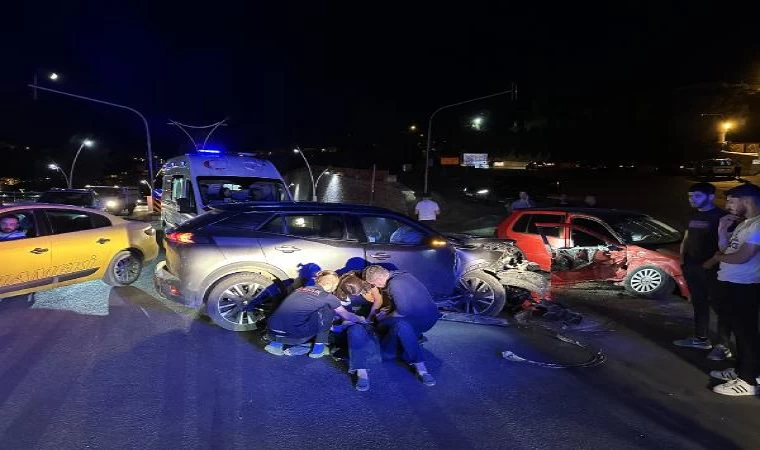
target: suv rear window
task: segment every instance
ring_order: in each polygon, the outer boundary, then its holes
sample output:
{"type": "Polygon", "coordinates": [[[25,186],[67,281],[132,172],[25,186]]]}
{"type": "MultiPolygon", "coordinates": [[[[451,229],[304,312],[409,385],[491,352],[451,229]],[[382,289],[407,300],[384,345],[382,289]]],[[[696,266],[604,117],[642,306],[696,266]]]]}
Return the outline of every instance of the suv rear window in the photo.
{"type": "Polygon", "coordinates": [[[283,233],[294,236],[331,239],[344,239],[346,232],[345,220],[343,215],[339,214],[290,214],[277,217],[262,227],[260,231],[280,234],[283,233]]]}
{"type": "Polygon", "coordinates": [[[216,222],[224,218],[224,214],[218,211],[210,211],[192,218],[182,223],[173,229],[176,231],[195,230],[216,222]]]}
{"type": "Polygon", "coordinates": [[[265,212],[267,213],[257,212],[246,213],[240,214],[230,217],[219,222],[214,225],[216,227],[221,227],[243,229],[255,231],[271,217],[273,213],[265,212]]]}

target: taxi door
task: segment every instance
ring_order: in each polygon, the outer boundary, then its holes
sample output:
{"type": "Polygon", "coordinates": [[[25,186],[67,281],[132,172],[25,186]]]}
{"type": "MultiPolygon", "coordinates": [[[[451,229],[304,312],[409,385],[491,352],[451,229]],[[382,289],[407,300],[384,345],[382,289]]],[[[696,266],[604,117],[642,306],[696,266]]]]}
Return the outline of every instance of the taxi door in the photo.
{"type": "Polygon", "coordinates": [[[128,246],[126,227],[112,227],[109,219],[104,215],[77,210],[55,209],[46,209],[45,212],[51,229],[52,249],[52,266],[55,271],[56,278],[53,283],[59,286],[101,278],[114,255],[120,250],[128,246]]]}
{"type": "Polygon", "coordinates": [[[12,215],[23,219],[27,224],[26,233],[27,237],[13,240],[0,241],[0,282],[0,298],[24,294],[47,288],[52,283],[51,266],[51,240],[49,236],[41,236],[35,220],[32,211],[21,210],[12,211],[12,215]]]}

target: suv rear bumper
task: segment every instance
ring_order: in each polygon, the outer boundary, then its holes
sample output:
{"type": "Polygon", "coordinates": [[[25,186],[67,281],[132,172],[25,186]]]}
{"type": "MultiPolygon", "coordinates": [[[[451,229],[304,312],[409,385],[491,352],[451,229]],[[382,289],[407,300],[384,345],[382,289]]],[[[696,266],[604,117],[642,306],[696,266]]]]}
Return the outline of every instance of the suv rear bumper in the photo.
{"type": "Polygon", "coordinates": [[[187,295],[182,291],[180,279],[169,272],[166,268],[166,261],[161,261],[156,266],[153,278],[154,287],[158,294],[167,299],[189,307],[197,307],[194,300],[195,295],[187,295]]]}

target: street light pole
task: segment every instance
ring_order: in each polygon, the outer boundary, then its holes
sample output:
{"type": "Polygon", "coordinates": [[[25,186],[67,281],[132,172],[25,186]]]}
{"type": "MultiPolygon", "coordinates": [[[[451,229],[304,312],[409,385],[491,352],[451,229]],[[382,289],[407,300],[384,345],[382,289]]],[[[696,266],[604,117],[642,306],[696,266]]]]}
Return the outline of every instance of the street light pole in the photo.
{"type": "Polygon", "coordinates": [[[312,201],[317,202],[317,198],[316,185],[312,170],[308,161],[304,153],[298,148],[293,151],[301,155],[305,163],[309,173],[312,185],[312,201]]]}
{"type": "Polygon", "coordinates": [[[59,165],[54,162],[48,166],[50,169],[58,171],[63,176],[67,186],[70,188],[71,186],[69,179],[66,174],[61,168],[59,165]]]}
{"type": "Polygon", "coordinates": [[[324,169],[316,179],[315,186],[315,190],[318,186],[318,184],[323,175],[328,174],[329,174],[329,169],[324,169]]]}
{"type": "Polygon", "coordinates": [[[516,86],[513,84],[512,88],[508,90],[502,91],[492,94],[471,99],[443,106],[434,111],[431,115],[429,119],[427,135],[427,142],[425,156],[424,185],[423,192],[428,192],[429,156],[432,136],[432,123],[434,118],[437,113],[445,109],[493,97],[513,93],[513,101],[516,95],[516,86]]]}
{"type": "Polygon", "coordinates": [[[38,86],[35,84],[27,86],[33,89],[39,89],[45,91],[93,102],[107,105],[127,110],[133,112],[141,118],[145,129],[147,149],[149,179],[153,180],[154,176],[153,167],[153,162],[150,131],[148,123],[144,115],[135,109],[130,107],[106,101],[66,92],[38,86]]]}
{"type": "Polygon", "coordinates": [[[70,170],[70,172],[67,183],[70,190],[73,186],[73,175],[76,162],[81,151],[85,146],[89,147],[93,144],[91,140],[85,139],[81,144],[74,157],[70,170]]]}

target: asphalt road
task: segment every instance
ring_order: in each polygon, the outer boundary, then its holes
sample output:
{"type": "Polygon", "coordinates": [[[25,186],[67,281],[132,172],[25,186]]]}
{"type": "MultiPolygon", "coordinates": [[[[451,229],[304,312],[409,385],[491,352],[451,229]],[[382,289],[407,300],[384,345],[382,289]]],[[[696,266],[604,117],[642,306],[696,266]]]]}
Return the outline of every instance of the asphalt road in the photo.
{"type": "Polygon", "coordinates": [[[607,362],[600,366],[582,369],[552,369],[502,359],[502,350],[540,361],[565,361],[585,359],[583,351],[553,339],[537,328],[503,327],[441,321],[429,334],[424,353],[439,384],[431,388],[424,386],[400,363],[385,363],[371,370],[372,389],[364,394],[354,390],[344,364],[330,359],[312,360],[306,357],[276,357],[266,353],[256,333],[233,333],[215,326],[192,311],[158,298],[151,286],[152,263],[133,287],[110,288],[98,281],[38,293],[33,306],[17,298],[0,302],[0,438],[2,448],[302,448],[760,448],[757,414],[760,398],[730,398],[711,393],[707,370],[726,366],[706,360],[704,352],[674,348],[669,341],[689,334],[689,305],[677,297],[657,302],[631,298],[613,290],[571,290],[558,298],[586,316],[580,327],[565,334],[606,353],[607,362]]]}

